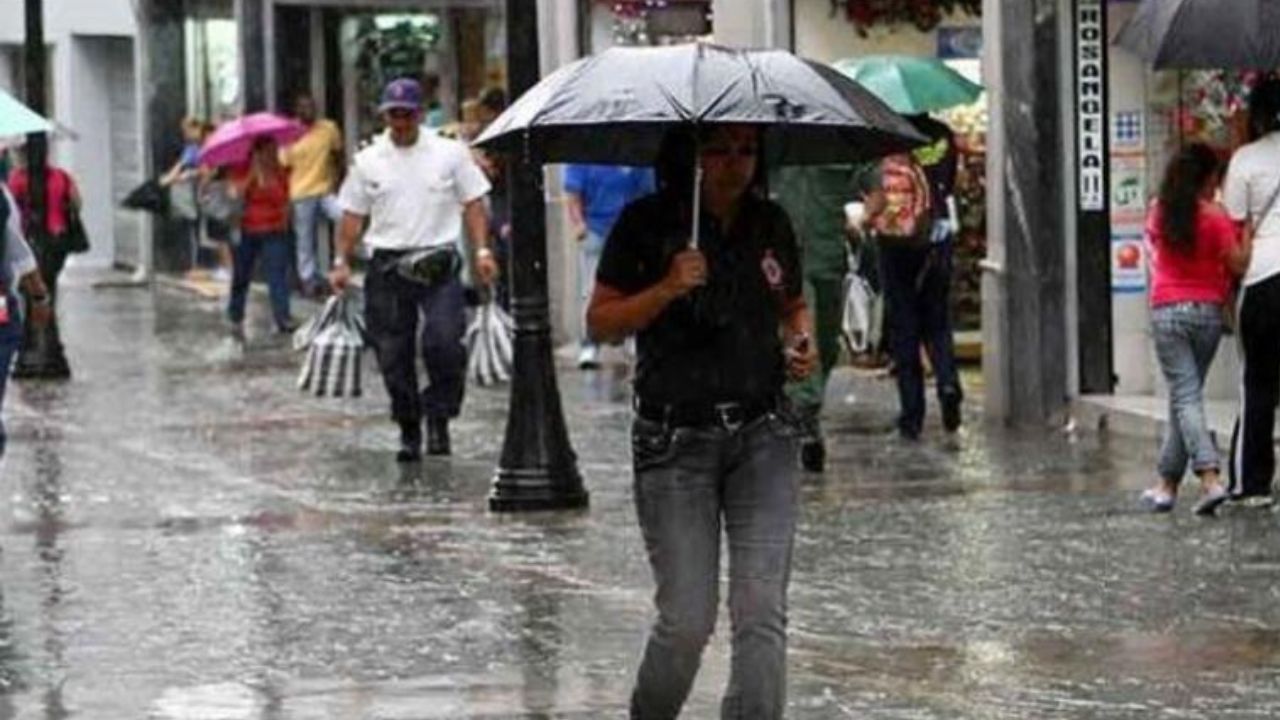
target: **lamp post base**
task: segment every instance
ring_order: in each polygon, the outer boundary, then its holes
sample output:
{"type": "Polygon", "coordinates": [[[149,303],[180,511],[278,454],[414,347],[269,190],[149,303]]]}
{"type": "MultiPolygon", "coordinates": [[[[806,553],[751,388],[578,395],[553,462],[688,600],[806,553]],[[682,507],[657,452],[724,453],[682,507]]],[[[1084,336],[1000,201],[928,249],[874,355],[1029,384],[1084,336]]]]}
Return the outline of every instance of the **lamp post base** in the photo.
{"type": "Polygon", "coordinates": [[[556,469],[547,468],[511,470],[499,469],[489,501],[490,510],[496,512],[548,511],[583,509],[589,506],[589,494],[583,487],[581,478],[573,467],[556,469]]]}

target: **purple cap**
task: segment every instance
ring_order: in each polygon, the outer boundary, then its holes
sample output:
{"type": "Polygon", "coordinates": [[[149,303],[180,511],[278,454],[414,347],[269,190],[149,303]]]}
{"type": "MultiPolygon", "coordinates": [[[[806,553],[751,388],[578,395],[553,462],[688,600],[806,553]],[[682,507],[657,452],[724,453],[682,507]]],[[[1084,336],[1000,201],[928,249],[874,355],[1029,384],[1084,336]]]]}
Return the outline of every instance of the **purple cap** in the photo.
{"type": "Polygon", "coordinates": [[[384,112],[395,109],[421,110],[423,95],[421,86],[417,81],[407,78],[401,78],[392,81],[384,88],[378,110],[384,112]]]}

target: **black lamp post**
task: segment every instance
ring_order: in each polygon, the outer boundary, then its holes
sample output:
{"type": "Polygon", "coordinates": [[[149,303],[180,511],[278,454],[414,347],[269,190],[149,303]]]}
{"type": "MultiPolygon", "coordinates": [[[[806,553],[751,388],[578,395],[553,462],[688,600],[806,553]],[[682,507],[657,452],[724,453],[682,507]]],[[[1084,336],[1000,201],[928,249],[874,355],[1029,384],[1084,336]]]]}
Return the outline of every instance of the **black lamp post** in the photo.
{"type": "MultiPolygon", "coordinates": [[[[508,159],[512,235],[511,246],[512,311],[516,325],[514,368],[507,428],[500,462],[489,499],[490,510],[502,512],[583,508],[589,503],[569,440],[558,391],[550,334],[545,203],[542,188],[542,168],[531,157],[523,156],[508,159]]],[[[535,0],[506,0],[506,14],[510,92],[513,99],[528,90],[539,81],[539,32],[535,0]]]]}
{"type": "MultiPolygon", "coordinates": [[[[26,226],[30,241],[41,263],[48,263],[48,254],[42,251],[48,244],[46,219],[48,134],[34,133],[27,136],[25,147],[26,167],[28,180],[27,197],[30,219],[26,226]]],[[[24,330],[24,341],[13,371],[14,378],[66,378],[70,372],[59,335],[56,314],[48,327],[36,329],[29,321],[24,330]]],[[[46,57],[43,16],[43,0],[24,0],[25,24],[24,62],[26,102],[31,109],[42,116],[47,115],[45,83],[46,57]]],[[[56,308],[56,286],[50,282],[50,292],[56,308]]],[[[52,279],[46,272],[46,280],[52,279]]]]}

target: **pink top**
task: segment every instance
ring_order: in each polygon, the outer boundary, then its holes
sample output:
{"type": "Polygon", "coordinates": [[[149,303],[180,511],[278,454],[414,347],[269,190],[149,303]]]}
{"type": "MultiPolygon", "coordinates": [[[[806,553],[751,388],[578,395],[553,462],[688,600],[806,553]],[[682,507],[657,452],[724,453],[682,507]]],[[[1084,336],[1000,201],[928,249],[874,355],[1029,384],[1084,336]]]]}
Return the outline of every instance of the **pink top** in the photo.
{"type": "Polygon", "coordinates": [[[1186,302],[1227,303],[1232,278],[1226,264],[1228,252],[1239,243],[1239,231],[1236,225],[1217,204],[1202,203],[1197,222],[1195,247],[1192,253],[1183,253],[1168,246],[1161,227],[1161,213],[1158,202],[1153,204],[1148,216],[1146,230],[1151,252],[1151,305],[1156,306],[1186,302]]]}
{"type": "MultiPolygon", "coordinates": [[[[46,230],[51,235],[56,236],[65,232],[69,224],[68,213],[68,205],[71,201],[74,183],[68,174],[59,168],[49,165],[46,174],[46,230]]],[[[29,221],[28,177],[26,168],[20,167],[12,170],[8,179],[9,188],[22,210],[24,217],[24,224],[29,221]]]]}

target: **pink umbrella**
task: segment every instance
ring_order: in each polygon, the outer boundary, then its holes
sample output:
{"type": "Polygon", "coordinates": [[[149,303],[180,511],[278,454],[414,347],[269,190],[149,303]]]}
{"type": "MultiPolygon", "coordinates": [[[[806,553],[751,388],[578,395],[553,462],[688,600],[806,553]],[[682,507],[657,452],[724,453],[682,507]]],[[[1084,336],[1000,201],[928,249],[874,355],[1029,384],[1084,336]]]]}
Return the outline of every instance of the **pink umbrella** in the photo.
{"type": "Polygon", "coordinates": [[[254,144],[260,139],[267,137],[283,147],[301,138],[308,130],[301,123],[272,113],[261,112],[252,114],[223,123],[208,138],[201,149],[200,158],[202,163],[213,166],[221,166],[242,164],[248,161],[254,144]]]}

